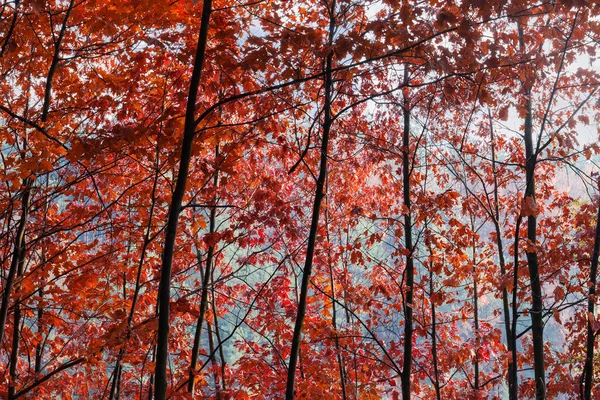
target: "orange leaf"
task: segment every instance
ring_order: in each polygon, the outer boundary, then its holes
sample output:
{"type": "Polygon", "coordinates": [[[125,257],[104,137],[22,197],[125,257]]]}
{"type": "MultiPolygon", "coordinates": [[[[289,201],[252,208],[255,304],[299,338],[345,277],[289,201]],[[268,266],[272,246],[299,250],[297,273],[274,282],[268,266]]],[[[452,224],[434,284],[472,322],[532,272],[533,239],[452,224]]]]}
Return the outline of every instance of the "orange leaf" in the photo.
{"type": "Polygon", "coordinates": [[[521,215],[525,217],[532,216],[537,216],[539,211],[536,203],[534,198],[531,196],[526,196],[523,200],[522,204],[521,215]]]}
{"type": "Polygon", "coordinates": [[[509,111],[507,106],[505,106],[500,108],[498,116],[500,120],[507,121],[508,119],[509,111]]]}
{"type": "Polygon", "coordinates": [[[590,326],[593,326],[595,321],[595,317],[593,313],[589,312],[587,312],[587,316],[588,322],[590,326]]]}

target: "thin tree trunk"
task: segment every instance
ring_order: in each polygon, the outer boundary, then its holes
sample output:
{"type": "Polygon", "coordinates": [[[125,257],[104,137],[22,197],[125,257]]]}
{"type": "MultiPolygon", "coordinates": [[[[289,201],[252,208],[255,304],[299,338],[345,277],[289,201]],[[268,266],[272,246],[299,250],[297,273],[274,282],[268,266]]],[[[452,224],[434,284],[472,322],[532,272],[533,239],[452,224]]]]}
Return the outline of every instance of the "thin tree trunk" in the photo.
{"type": "Polygon", "coordinates": [[[120,380],[121,370],[121,359],[124,353],[122,348],[119,352],[114,370],[113,369],[111,388],[109,395],[109,400],[118,399],[118,394],[119,388],[118,388],[120,380]]]}
{"type": "MultiPolygon", "coordinates": [[[[475,227],[473,218],[471,216],[471,229],[473,237],[472,238],[472,262],[473,266],[472,270],[473,276],[473,302],[474,322],[477,345],[477,350],[481,347],[480,339],[480,328],[479,319],[478,298],[479,294],[478,292],[477,267],[476,252],[476,242],[474,234],[475,227]]],[[[479,373],[480,369],[478,352],[476,351],[475,355],[474,370],[474,384],[475,396],[478,397],[477,393],[480,389],[479,382],[479,373]]]]}
{"type": "Polygon", "coordinates": [[[2,304],[0,308],[0,344],[3,341],[7,316],[8,312],[10,297],[12,293],[15,278],[19,276],[18,272],[20,267],[23,263],[25,255],[25,233],[28,220],[31,193],[34,181],[31,177],[24,180],[24,188],[21,201],[21,213],[14,245],[11,263],[5,286],[3,290],[2,299],[2,304]]]}
{"type": "Polygon", "coordinates": [[[139,261],[137,267],[137,271],[134,291],[131,302],[130,310],[127,321],[127,332],[125,344],[120,350],[117,357],[109,399],[110,400],[119,398],[120,387],[122,368],[121,364],[125,351],[125,346],[130,337],[130,333],[141,288],[141,277],[145,260],[146,251],[151,241],[151,231],[155,207],[156,207],[156,193],[160,171],[159,170],[160,155],[159,154],[160,149],[157,145],[155,164],[155,172],[150,197],[151,201],[148,219],[144,235],[139,261]]]}
{"type": "MultiPolygon", "coordinates": [[[[20,220],[15,247],[13,254],[13,263],[16,259],[16,274],[13,274],[13,284],[14,282],[14,277],[19,278],[23,274],[25,258],[25,231],[28,218],[31,199],[31,194],[33,183],[33,179],[27,177],[25,185],[25,191],[23,195],[22,202],[21,220],[20,220]]],[[[14,400],[17,375],[18,360],[20,339],[21,311],[20,299],[18,297],[15,301],[13,319],[13,331],[9,373],[12,383],[9,387],[8,394],[8,400],[14,400]]],[[[5,299],[2,304],[4,321],[6,320],[7,309],[10,298],[10,291],[7,284],[5,291],[5,299]]],[[[11,262],[11,273],[13,266],[11,262]]]]}
{"type": "Polygon", "coordinates": [[[512,381],[516,383],[513,386],[513,390],[515,398],[518,398],[517,373],[517,337],[516,335],[518,314],[517,293],[518,283],[519,251],[520,227],[522,220],[522,215],[517,218],[515,229],[514,253],[513,276],[512,305],[512,324],[510,342],[514,350],[511,355],[511,361],[512,369],[508,368],[512,375],[512,381]]]}
{"type": "MultiPolygon", "coordinates": [[[[346,325],[351,325],[353,320],[349,307],[348,302],[348,287],[347,283],[348,271],[348,250],[345,250],[344,254],[343,263],[343,276],[346,277],[345,282],[342,283],[343,308],[345,319],[346,325]]],[[[353,387],[351,393],[353,393],[354,399],[359,399],[359,391],[357,365],[357,353],[355,349],[352,353],[352,369],[354,373],[354,380],[352,383],[353,387]]],[[[350,235],[346,234],[346,248],[348,247],[349,241],[349,236],[350,235]]],[[[348,376],[347,382],[352,381],[348,376]]]]}
{"type": "Polygon", "coordinates": [[[591,318],[595,316],[596,287],[597,283],[597,275],[600,247],[600,205],[599,203],[596,225],[594,244],[591,263],[590,276],[590,283],[588,295],[588,316],[589,320],[587,329],[586,357],[583,375],[584,377],[583,382],[584,386],[583,397],[586,400],[592,400],[591,396],[593,384],[593,374],[594,370],[593,365],[594,355],[595,333],[594,320],[591,318]]]}
{"type": "MultiPolygon", "coordinates": [[[[11,383],[8,390],[8,400],[13,400],[14,398],[16,385],[18,361],[19,357],[18,357],[20,337],[21,314],[20,299],[17,299],[14,308],[13,336],[11,349],[10,366],[10,375],[11,383]]],[[[22,263],[20,263],[17,277],[21,276],[23,272],[22,263]]]]}
{"type": "MultiPolygon", "coordinates": [[[[536,399],[541,400],[545,399],[545,377],[544,354],[544,326],[542,313],[543,311],[543,304],[542,291],[539,273],[539,268],[537,251],[535,250],[526,252],[530,278],[530,287],[532,298],[532,306],[530,312],[532,323],[532,336],[534,355],[534,372],[536,383],[536,399]]],[[[525,198],[530,197],[535,200],[535,192],[534,171],[536,162],[533,153],[531,139],[531,121],[526,122],[526,131],[525,135],[527,152],[526,170],[527,180],[527,188],[525,194],[525,198]]],[[[528,248],[534,247],[536,243],[537,229],[537,219],[535,215],[529,215],[527,218],[528,234],[528,239],[531,245],[528,248]]],[[[528,119],[531,119],[531,109],[529,103],[528,119]]]]}
{"type": "Polygon", "coordinates": [[[219,352],[220,361],[221,379],[222,389],[224,393],[227,390],[226,379],[226,362],[224,352],[224,344],[220,334],[219,321],[215,299],[214,271],[214,267],[211,276],[211,305],[213,313],[214,322],[215,334],[217,340],[217,344],[219,352]]]}
{"type": "Polygon", "coordinates": [[[183,138],[178,175],[170,206],[166,230],[158,294],[159,306],[159,313],[155,382],[155,400],[166,400],[167,384],[167,373],[169,332],[170,328],[169,321],[170,294],[171,284],[172,265],[175,247],[178,221],[185,192],[189,169],[193,141],[195,134],[195,116],[196,102],[205,56],[208,34],[208,30],[212,8],[212,0],[204,0],[200,29],[187,102],[183,138]]]}
{"type": "MultiPolygon", "coordinates": [[[[334,343],[336,351],[336,355],[340,377],[340,382],[342,394],[342,400],[347,400],[345,370],[341,350],[337,328],[337,317],[336,296],[333,269],[331,258],[331,251],[328,247],[328,258],[329,272],[332,307],[332,326],[335,334],[334,339],[334,343]]],[[[329,235],[329,214],[327,209],[325,214],[326,226],[327,241],[331,243],[329,235]]]]}
{"type": "MultiPolygon", "coordinates": [[[[491,149],[492,153],[492,170],[494,181],[494,201],[493,220],[496,237],[496,244],[498,253],[502,282],[502,299],[504,322],[504,326],[507,344],[507,349],[510,354],[516,353],[517,350],[513,342],[513,333],[511,327],[511,316],[509,306],[509,296],[506,284],[507,275],[502,236],[502,231],[500,227],[499,194],[499,187],[497,173],[495,146],[495,135],[490,111],[488,111],[488,115],[490,123],[491,149]]],[[[516,374],[513,374],[513,370],[518,366],[509,361],[507,374],[507,378],[509,389],[509,400],[517,400],[518,387],[518,383],[515,378],[516,374]]],[[[517,317],[513,314],[512,319],[517,317]]]]}
{"type": "MultiPolygon", "coordinates": [[[[43,341],[42,343],[38,343],[36,347],[35,354],[34,372],[36,375],[41,372],[41,367],[43,356],[43,352],[44,346],[43,341]]],[[[41,330],[41,323],[43,316],[44,312],[44,308],[38,304],[37,312],[37,316],[38,332],[42,331],[41,330]]],[[[40,288],[39,291],[40,302],[42,302],[44,294],[43,288],[40,288]]]]}
{"type": "Polygon", "coordinates": [[[58,37],[55,43],[53,56],[47,77],[45,86],[44,99],[42,114],[42,121],[46,122],[48,116],[51,98],[53,79],[59,64],[60,58],[60,48],[66,31],[67,25],[72,9],[73,9],[75,0],[70,0],[58,37]]]}
{"type": "MultiPolygon", "coordinates": [[[[153,400],[154,390],[153,391],[155,379],[155,371],[150,371],[148,381],[148,400],[153,400]]],[[[156,346],[153,346],[152,349],[152,358],[151,358],[153,363],[156,363],[156,346]]],[[[157,308],[158,310],[158,306],[157,304],[157,308]]]]}
{"type": "MultiPolygon", "coordinates": [[[[203,324],[209,301],[208,301],[212,272],[215,247],[213,244],[208,247],[206,262],[202,278],[202,284],[200,310],[195,333],[191,358],[188,384],[187,391],[193,395],[195,386],[195,377],[198,361],[203,324]]],[[[213,188],[215,192],[213,199],[213,205],[210,209],[209,226],[209,235],[214,235],[216,227],[216,204],[217,202],[216,191],[218,187],[218,170],[215,170],[213,180],[213,188]]],[[[219,151],[217,146],[215,159],[218,157],[219,151]]]]}
{"type": "MultiPolygon", "coordinates": [[[[536,385],[536,400],[542,400],[546,399],[544,352],[544,346],[543,304],[542,291],[539,273],[539,266],[537,253],[535,249],[537,233],[537,218],[535,214],[528,213],[527,220],[529,246],[526,253],[530,279],[530,288],[532,299],[532,306],[530,311],[532,326],[532,337],[534,356],[534,373],[536,385]]],[[[525,105],[526,113],[524,125],[524,134],[526,162],[526,188],[523,200],[535,202],[535,169],[537,162],[537,156],[534,150],[533,135],[533,120],[530,82],[523,82],[523,89],[526,103],[525,105]]],[[[520,48],[525,51],[522,27],[519,22],[518,28],[520,48]]]]}
{"type": "Polygon", "coordinates": [[[217,371],[218,365],[216,359],[216,354],[213,335],[212,325],[207,320],[207,330],[209,346],[209,355],[212,367],[213,367],[213,377],[215,385],[215,397],[217,400],[221,400],[222,396],[221,395],[221,387],[219,375],[217,371]]]}
{"type": "MultiPolygon", "coordinates": [[[[315,246],[319,222],[319,217],[322,200],[325,195],[325,185],[327,173],[328,146],[331,126],[333,121],[331,107],[333,87],[332,71],[333,57],[333,50],[330,51],[326,58],[325,75],[325,92],[323,129],[319,171],[319,175],[317,180],[309,235],[308,239],[305,263],[303,271],[300,294],[292,341],[286,386],[286,400],[292,400],[295,396],[295,375],[300,349],[302,331],[306,310],[309,283],[312,269],[315,246]]],[[[330,17],[329,26],[329,46],[332,47],[334,35],[336,6],[336,0],[333,0],[329,13],[330,17]]]]}
{"type": "MultiPolygon", "coordinates": [[[[441,390],[439,378],[438,353],[437,352],[437,329],[436,308],[434,300],[433,302],[433,297],[435,290],[433,278],[434,278],[433,269],[433,261],[430,261],[429,270],[429,292],[431,308],[431,330],[432,346],[431,350],[434,373],[434,386],[436,394],[436,400],[441,400],[441,390]]],[[[433,252],[430,244],[429,249],[430,257],[433,257],[433,252]]]]}
{"type": "MultiPolygon", "coordinates": [[[[43,353],[45,345],[45,341],[41,341],[36,346],[35,352],[34,371],[35,379],[37,379],[40,372],[43,358],[43,353]]],[[[44,288],[43,286],[38,290],[39,298],[37,306],[37,325],[38,335],[42,330],[42,321],[44,313],[44,308],[43,304],[44,298],[44,288]]],[[[44,218],[44,226],[46,227],[48,223],[47,219],[49,207],[48,201],[45,201],[44,218]]],[[[40,259],[41,265],[45,265],[47,261],[45,248],[42,248],[40,259]]],[[[46,174],[45,189],[49,190],[49,176],[46,174]]]]}
{"type": "MultiPolygon", "coordinates": [[[[406,94],[404,95],[403,114],[404,123],[403,136],[403,152],[402,156],[403,168],[403,203],[406,208],[406,213],[404,219],[405,248],[407,252],[405,272],[406,292],[403,306],[404,310],[405,325],[404,330],[404,344],[403,367],[401,376],[402,390],[402,395],[404,400],[410,400],[411,396],[411,381],[413,334],[413,307],[414,273],[412,225],[410,185],[410,107],[409,100],[406,94]]],[[[404,66],[404,86],[409,83],[408,66],[404,66]]]]}

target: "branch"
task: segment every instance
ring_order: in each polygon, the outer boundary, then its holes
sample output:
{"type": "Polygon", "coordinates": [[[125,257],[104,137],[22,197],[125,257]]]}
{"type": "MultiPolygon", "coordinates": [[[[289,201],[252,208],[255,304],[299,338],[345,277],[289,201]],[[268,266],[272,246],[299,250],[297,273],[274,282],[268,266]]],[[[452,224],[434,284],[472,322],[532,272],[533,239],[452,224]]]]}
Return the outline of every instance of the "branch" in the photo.
{"type": "MultiPolygon", "coordinates": [[[[195,120],[195,124],[197,125],[211,114],[215,110],[228,103],[266,93],[275,91],[324,77],[327,72],[333,74],[337,72],[344,71],[357,67],[394,57],[397,57],[430,41],[436,38],[455,31],[459,30],[459,25],[434,33],[424,38],[406,46],[380,55],[367,58],[345,65],[332,68],[328,71],[324,71],[277,84],[254,90],[233,95],[218,101],[208,108],[195,120]]],[[[473,26],[482,25],[497,20],[510,17],[511,15],[507,14],[491,18],[473,24],[473,26]]],[[[531,60],[521,60],[518,64],[525,63],[531,60]]],[[[483,67],[480,71],[488,69],[488,67],[483,67]]],[[[456,73],[456,75],[463,75],[466,73],[456,73]]],[[[504,64],[499,67],[504,67],[504,64]]]]}
{"type": "Polygon", "coordinates": [[[49,134],[44,128],[32,121],[15,113],[8,108],[0,104],[0,109],[12,117],[28,125],[44,135],[47,138],[56,143],[65,149],[70,150],[61,141],[54,137],[49,134]]]}
{"type": "Polygon", "coordinates": [[[32,383],[31,385],[27,386],[16,393],[14,397],[15,399],[20,397],[24,395],[38,386],[51,378],[55,375],[67,369],[77,365],[85,361],[85,357],[81,357],[74,360],[65,363],[40,379],[32,383]]]}

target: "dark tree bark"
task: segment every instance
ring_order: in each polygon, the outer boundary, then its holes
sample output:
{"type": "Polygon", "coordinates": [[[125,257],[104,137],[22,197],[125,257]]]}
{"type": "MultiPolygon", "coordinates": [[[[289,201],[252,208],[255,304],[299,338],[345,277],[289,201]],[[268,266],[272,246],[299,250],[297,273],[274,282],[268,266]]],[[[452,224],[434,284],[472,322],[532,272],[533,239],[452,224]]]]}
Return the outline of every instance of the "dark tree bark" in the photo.
{"type": "Polygon", "coordinates": [[[217,370],[218,366],[216,358],[216,351],[214,343],[213,332],[212,325],[207,320],[207,330],[209,346],[209,356],[211,363],[213,367],[213,378],[215,385],[215,400],[222,400],[222,394],[219,374],[217,370]]]}
{"type": "Polygon", "coordinates": [[[21,198],[21,213],[14,245],[11,263],[2,296],[2,304],[0,308],[0,344],[3,340],[10,299],[15,279],[19,275],[18,271],[24,260],[25,254],[25,234],[28,218],[31,193],[33,181],[30,177],[24,180],[24,189],[21,198]]]}
{"type": "Polygon", "coordinates": [[[203,70],[210,18],[212,9],[212,0],[204,0],[200,29],[187,101],[183,139],[178,173],[175,187],[171,201],[166,229],[158,294],[159,306],[159,315],[157,347],[156,351],[155,394],[155,400],[165,400],[167,389],[167,374],[169,330],[169,312],[172,266],[178,221],[185,192],[189,169],[193,141],[195,134],[195,117],[196,103],[201,74],[203,70]]]}
{"type": "MultiPolygon", "coordinates": [[[[471,231],[473,235],[472,240],[472,261],[473,267],[472,271],[473,275],[473,304],[474,320],[475,334],[477,337],[477,348],[480,348],[479,329],[480,331],[479,312],[479,304],[478,300],[479,294],[477,271],[477,267],[476,250],[477,250],[475,236],[474,237],[475,229],[475,222],[473,217],[471,215],[471,231]]],[[[474,366],[474,389],[476,393],[480,390],[480,385],[479,378],[480,372],[479,355],[476,351],[475,355],[474,366]]]]}
{"type": "MultiPolygon", "coordinates": [[[[203,272],[202,281],[201,297],[200,310],[197,322],[192,351],[188,384],[187,388],[189,393],[193,395],[195,386],[195,373],[197,368],[203,325],[206,313],[209,303],[208,298],[212,273],[214,253],[215,249],[215,245],[210,245],[207,252],[205,267],[203,272]]],[[[209,226],[209,235],[215,234],[216,225],[216,192],[218,185],[218,171],[214,171],[213,186],[215,193],[213,200],[213,205],[210,209],[209,226]]],[[[217,147],[215,159],[218,157],[218,147],[217,147]]],[[[207,335],[212,336],[210,330],[207,335]]]]}
{"type": "Polygon", "coordinates": [[[42,121],[46,121],[48,116],[51,98],[53,79],[59,65],[60,57],[60,49],[70,15],[74,7],[75,0],[71,0],[67,9],[55,46],[50,68],[47,77],[45,86],[44,99],[42,114],[42,121]]]}
{"type": "MultiPolygon", "coordinates": [[[[437,348],[437,322],[435,302],[433,300],[433,296],[435,292],[433,265],[433,251],[430,243],[429,242],[428,247],[431,260],[429,264],[429,288],[431,319],[431,331],[430,333],[432,342],[431,345],[431,353],[434,373],[433,382],[436,394],[436,400],[442,400],[439,376],[439,364],[437,348]]],[[[426,226],[426,230],[428,230],[427,225],[426,226]]]]}
{"type": "MultiPolygon", "coordinates": [[[[42,342],[36,346],[35,354],[34,369],[34,373],[37,374],[41,371],[41,366],[43,357],[44,343],[42,342]]],[[[42,306],[38,305],[37,311],[37,315],[38,333],[41,329],[41,323],[43,316],[44,312],[44,308],[42,306]]],[[[39,291],[40,302],[43,300],[44,294],[43,287],[39,291]]]]}
{"type": "Polygon", "coordinates": [[[32,390],[39,386],[46,381],[50,379],[55,375],[59,373],[77,365],[85,361],[85,358],[81,357],[65,363],[58,367],[54,370],[35,382],[28,386],[15,393],[14,398],[15,399],[25,395],[32,390]]]}
{"type": "MultiPolygon", "coordinates": [[[[532,301],[530,312],[532,325],[532,337],[534,356],[534,373],[536,385],[536,400],[545,400],[546,394],[544,352],[544,344],[543,301],[541,283],[539,273],[539,267],[537,251],[526,250],[526,254],[529,272],[532,301]]],[[[524,125],[525,158],[526,187],[523,201],[535,202],[536,191],[535,186],[535,170],[537,162],[537,154],[534,148],[533,131],[533,120],[531,94],[531,88],[532,82],[522,82],[526,113],[524,125]]],[[[533,213],[528,212],[527,221],[529,248],[535,249],[537,234],[537,216],[533,213]]],[[[524,52],[525,46],[522,27],[519,22],[518,28],[520,49],[524,52]]]]}
{"type": "MultiPolygon", "coordinates": [[[[410,103],[408,97],[404,95],[403,114],[404,123],[403,132],[403,139],[402,143],[403,149],[402,159],[403,167],[403,203],[407,211],[404,217],[404,222],[405,248],[407,252],[405,271],[406,292],[403,305],[405,322],[404,331],[404,347],[403,364],[401,377],[402,393],[403,399],[410,400],[411,396],[411,381],[413,334],[413,301],[414,279],[414,264],[413,253],[414,249],[412,235],[411,195],[410,188],[411,165],[410,152],[410,103]]],[[[404,86],[409,84],[408,66],[405,66],[404,73],[404,86]]]]}
{"type": "MultiPolygon", "coordinates": [[[[514,355],[512,358],[516,359],[516,341],[511,326],[511,314],[509,300],[509,295],[506,284],[507,275],[506,262],[504,254],[504,246],[502,238],[502,231],[500,225],[499,188],[497,173],[497,165],[495,147],[495,138],[494,129],[490,112],[488,112],[490,124],[490,128],[492,159],[492,170],[494,181],[494,187],[493,191],[494,197],[494,206],[492,215],[493,219],[494,228],[496,235],[496,245],[498,253],[502,282],[502,298],[504,327],[506,338],[508,352],[514,355]]],[[[507,374],[507,378],[509,389],[509,400],[517,400],[518,388],[518,383],[516,379],[516,364],[509,362],[507,374]]],[[[512,319],[517,318],[513,312],[512,319]]]]}
{"type": "MultiPolygon", "coordinates": [[[[334,339],[334,343],[336,351],[336,358],[337,360],[340,378],[340,383],[342,394],[342,400],[347,400],[346,379],[346,375],[339,338],[337,332],[337,309],[336,304],[337,300],[335,288],[335,284],[332,261],[331,258],[331,249],[328,247],[328,261],[329,271],[330,287],[332,303],[332,315],[331,319],[333,328],[336,333],[334,339]]],[[[326,209],[325,216],[327,240],[330,243],[329,230],[329,214],[326,209]]]]}
{"type": "MultiPolygon", "coordinates": [[[[333,49],[327,54],[325,70],[325,86],[324,113],[319,173],[317,180],[309,235],[298,306],[291,348],[286,387],[286,400],[292,400],[295,396],[295,375],[300,349],[302,331],[306,310],[309,283],[311,274],[321,205],[325,194],[325,185],[327,174],[327,168],[328,148],[330,131],[333,120],[331,108],[333,87],[332,71],[333,57],[333,49]]],[[[333,0],[329,12],[330,17],[329,26],[329,45],[332,47],[335,25],[336,0],[333,0]]]]}
{"type": "Polygon", "coordinates": [[[221,391],[227,391],[226,378],[226,361],[224,353],[224,343],[220,333],[218,313],[216,305],[215,297],[216,297],[214,281],[214,272],[215,268],[212,268],[211,281],[211,306],[213,314],[214,322],[214,331],[218,348],[220,361],[221,379],[221,391]]]}
{"type": "MultiPolygon", "coordinates": [[[[593,320],[588,321],[587,332],[586,356],[583,374],[583,389],[582,397],[586,400],[592,400],[591,394],[593,385],[593,374],[594,370],[593,366],[595,338],[596,334],[593,320]]],[[[596,225],[593,251],[592,256],[590,274],[590,283],[588,295],[588,314],[590,317],[595,315],[596,288],[597,282],[597,275],[600,247],[600,205],[599,203],[596,225]]]]}
{"type": "Polygon", "coordinates": [[[519,251],[520,228],[522,220],[522,216],[519,216],[516,221],[515,228],[514,254],[513,273],[512,308],[512,316],[513,314],[510,340],[513,350],[511,354],[511,361],[509,364],[509,371],[512,377],[512,381],[516,383],[513,386],[513,395],[518,399],[517,372],[517,353],[516,349],[517,343],[517,336],[516,332],[517,328],[518,310],[517,297],[518,279],[519,257],[519,251]]]}

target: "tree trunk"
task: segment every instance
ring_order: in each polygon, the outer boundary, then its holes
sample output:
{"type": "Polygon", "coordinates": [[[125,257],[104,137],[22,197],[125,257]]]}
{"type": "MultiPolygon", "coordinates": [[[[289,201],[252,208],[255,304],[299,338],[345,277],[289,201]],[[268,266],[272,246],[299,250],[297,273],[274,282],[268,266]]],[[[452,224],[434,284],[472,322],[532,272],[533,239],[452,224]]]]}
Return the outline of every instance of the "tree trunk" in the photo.
{"type": "Polygon", "coordinates": [[[31,193],[34,182],[32,178],[26,178],[23,183],[24,187],[21,202],[21,214],[17,230],[9,272],[6,281],[2,296],[2,304],[0,308],[0,343],[3,343],[4,334],[8,311],[10,298],[14,284],[15,278],[19,276],[18,272],[23,263],[25,255],[25,233],[28,220],[31,193]]]}
{"type": "MultiPolygon", "coordinates": [[[[19,225],[15,247],[13,251],[13,259],[11,265],[11,269],[9,273],[13,273],[13,264],[16,260],[16,271],[12,275],[12,282],[9,290],[7,281],[2,307],[2,316],[5,322],[10,295],[15,276],[18,278],[23,274],[23,270],[25,258],[25,233],[26,225],[29,214],[29,209],[31,198],[33,179],[27,178],[25,184],[25,192],[23,193],[21,217],[19,225]]],[[[20,300],[18,297],[15,301],[13,318],[13,331],[10,362],[10,370],[9,372],[12,383],[9,387],[8,392],[8,400],[14,399],[16,383],[18,362],[20,336],[21,314],[20,300]]]]}
{"type": "MultiPolygon", "coordinates": [[[[542,291],[539,273],[538,255],[535,249],[537,232],[537,218],[535,214],[528,213],[527,219],[528,235],[528,248],[534,251],[527,250],[526,253],[530,279],[530,288],[532,299],[532,306],[530,311],[532,326],[532,337],[534,356],[534,373],[536,385],[536,400],[545,400],[545,379],[543,321],[543,304],[542,291]]],[[[525,101],[526,115],[524,125],[524,134],[526,162],[525,170],[526,174],[526,187],[524,201],[530,201],[535,202],[535,169],[537,162],[537,155],[534,150],[533,135],[533,120],[531,96],[531,82],[522,82],[525,101]]],[[[518,28],[520,49],[525,52],[522,26],[519,22],[518,28]]]]}
{"type": "Polygon", "coordinates": [[[47,77],[45,87],[42,115],[42,121],[45,122],[48,116],[51,98],[53,79],[59,65],[60,57],[60,48],[66,31],[68,20],[75,3],[75,0],[70,0],[58,37],[56,41],[53,56],[47,77]]]}
{"type": "Polygon", "coordinates": [[[224,393],[227,390],[226,379],[226,361],[224,353],[224,344],[221,337],[219,325],[219,319],[217,313],[217,309],[215,299],[214,271],[214,267],[211,276],[211,305],[213,314],[214,322],[214,328],[215,336],[217,340],[217,344],[221,365],[220,363],[221,377],[221,388],[224,393]]]}
{"type": "MultiPolygon", "coordinates": [[[[43,342],[38,344],[37,344],[35,352],[34,373],[37,374],[41,372],[41,367],[43,356],[43,352],[44,346],[43,342]]],[[[44,308],[38,304],[37,312],[37,316],[38,332],[41,332],[43,314],[44,312],[44,308]]],[[[43,288],[40,288],[39,291],[40,302],[43,301],[44,293],[43,288]]]]}
{"type": "Polygon", "coordinates": [[[594,320],[591,319],[595,314],[596,288],[598,264],[600,249],[600,205],[599,203],[596,225],[594,244],[591,263],[589,292],[588,299],[588,316],[586,352],[585,364],[583,374],[584,377],[583,382],[584,386],[583,397],[586,400],[592,400],[591,394],[593,385],[593,365],[594,355],[595,333],[594,320]]]}
{"type": "MultiPolygon", "coordinates": [[[[200,310],[196,328],[190,364],[189,376],[187,389],[193,396],[195,384],[195,377],[198,361],[203,324],[206,312],[208,308],[208,297],[212,273],[214,253],[215,249],[215,245],[210,245],[208,249],[205,267],[202,278],[202,284],[200,310]]],[[[214,171],[213,186],[215,191],[215,195],[213,199],[213,205],[210,210],[209,225],[209,235],[215,234],[216,224],[216,192],[218,185],[218,171],[214,171]]],[[[216,152],[216,159],[218,156],[218,146],[216,152]]],[[[211,335],[209,330],[209,336],[211,335]]]]}
{"type": "MultiPolygon", "coordinates": [[[[331,322],[335,334],[334,339],[334,343],[336,351],[336,357],[339,371],[342,400],[347,400],[346,383],[345,370],[338,333],[337,322],[337,314],[335,285],[331,255],[331,251],[328,247],[328,260],[330,284],[332,313],[331,322]]],[[[326,209],[325,217],[327,240],[330,244],[331,242],[329,235],[329,223],[328,212],[326,209]]]]}
{"type": "Polygon", "coordinates": [[[431,331],[432,345],[431,351],[434,374],[434,386],[436,394],[436,400],[441,400],[441,390],[439,378],[438,353],[437,352],[437,329],[436,308],[435,303],[433,300],[433,296],[435,292],[433,268],[433,251],[431,246],[429,243],[429,251],[431,259],[429,265],[429,292],[431,308],[431,331]]]}
{"type": "Polygon", "coordinates": [[[217,370],[218,366],[216,359],[216,352],[214,342],[212,326],[207,320],[207,330],[209,346],[209,356],[211,363],[213,371],[213,376],[215,387],[215,397],[217,400],[221,400],[222,397],[221,392],[221,386],[220,381],[219,374],[217,370]]]}
{"type": "Polygon", "coordinates": [[[479,397],[477,393],[480,389],[479,376],[480,367],[479,362],[479,356],[478,351],[481,345],[480,335],[479,312],[478,296],[479,296],[478,288],[476,250],[475,229],[475,225],[473,217],[471,217],[472,245],[472,262],[473,266],[472,270],[473,276],[473,300],[474,323],[476,339],[477,344],[476,349],[474,365],[474,383],[475,397],[479,397]]]}
{"type": "MultiPolygon", "coordinates": [[[[292,400],[295,396],[295,374],[299,355],[302,330],[306,309],[309,283],[312,269],[314,252],[319,221],[319,217],[322,200],[325,194],[325,185],[327,173],[328,143],[331,126],[333,122],[331,108],[333,85],[332,72],[333,50],[330,50],[326,58],[325,75],[325,92],[323,129],[320,160],[319,174],[316,185],[310,229],[304,266],[299,300],[292,341],[286,386],[286,400],[292,400]]],[[[329,26],[329,45],[332,46],[333,42],[335,24],[336,0],[333,0],[329,13],[330,17],[329,26]]]]}
{"type": "Polygon", "coordinates": [[[179,167],[176,184],[170,206],[166,230],[158,294],[159,311],[158,334],[156,354],[155,391],[155,400],[166,400],[169,329],[169,314],[172,265],[176,240],[178,220],[186,188],[193,141],[195,134],[195,114],[197,94],[204,62],[212,4],[212,0],[204,0],[200,29],[187,102],[184,126],[184,132],[179,167]]]}
{"type": "Polygon", "coordinates": [[[517,296],[518,282],[519,254],[520,224],[521,226],[522,218],[520,215],[517,219],[515,227],[514,255],[513,274],[512,306],[512,316],[513,314],[512,322],[511,335],[509,339],[513,350],[511,356],[511,361],[509,364],[509,372],[511,373],[513,385],[511,395],[518,399],[517,372],[517,336],[516,332],[517,328],[518,310],[517,296]]]}
{"type": "MultiPolygon", "coordinates": [[[[403,367],[401,377],[403,400],[410,400],[411,396],[411,381],[413,334],[413,300],[414,278],[414,270],[412,230],[412,222],[410,188],[410,109],[409,100],[405,93],[404,97],[403,112],[404,125],[403,134],[403,153],[402,157],[403,167],[403,203],[407,210],[404,219],[405,250],[407,251],[405,272],[406,292],[403,306],[404,310],[405,325],[404,330],[404,344],[403,367]]],[[[408,65],[404,66],[404,85],[407,85],[409,81],[408,70],[408,65]]]]}
{"type": "MultiPolygon", "coordinates": [[[[493,220],[496,237],[496,245],[498,253],[502,282],[502,298],[504,325],[508,352],[515,355],[516,360],[516,346],[514,346],[513,333],[511,327],[511,316],[509,305],[509,296],[506,284],[507,275],[502,236],[502,231],[500,226],[499,188],[496,165],[495,140],[494,129],[493,127],[491,114],[488,110],[488,115],[490,123],[491,149],[492,153],[492,170],[494,181],[494,201],[493,220]]],[[[517,400],[518,387],[518,383],[516,379],[516,365],[509,361],[507,374],[507,378],[509,389],[509,400],[517,400]]],[[[512,318],[517,318],[514,313],[512,318]]]]}

